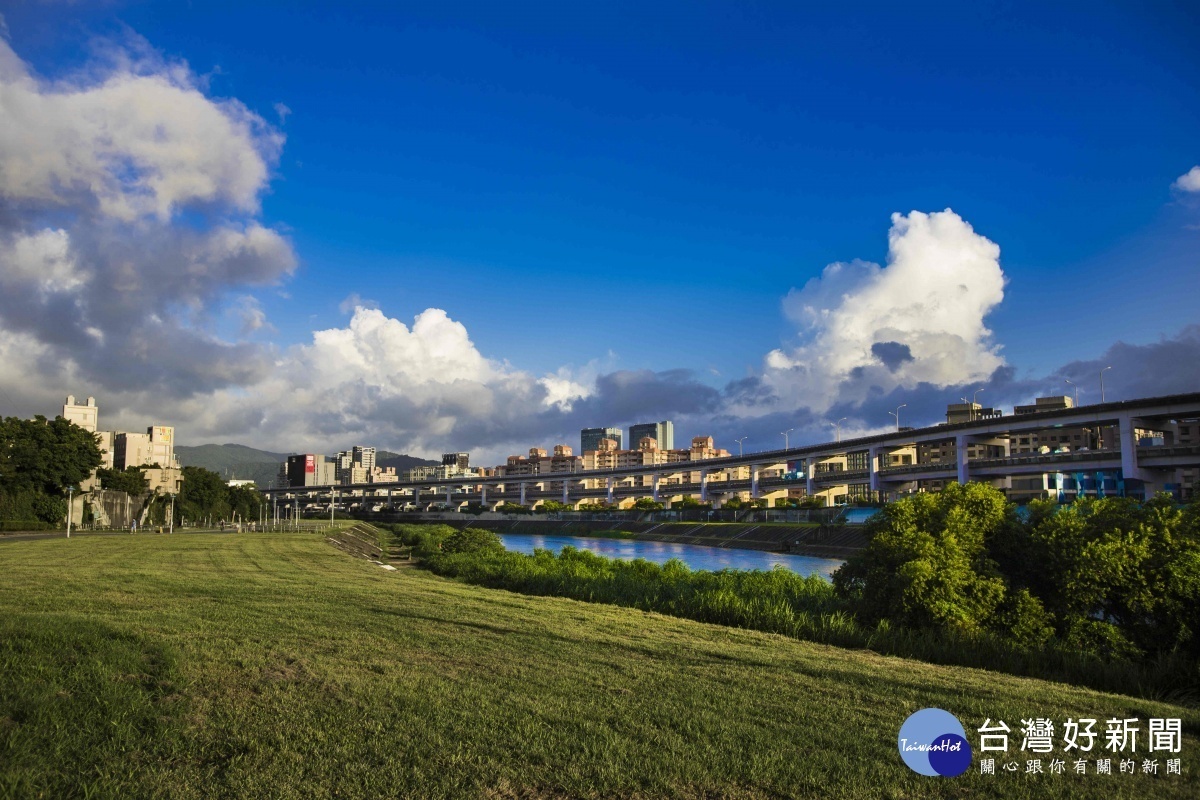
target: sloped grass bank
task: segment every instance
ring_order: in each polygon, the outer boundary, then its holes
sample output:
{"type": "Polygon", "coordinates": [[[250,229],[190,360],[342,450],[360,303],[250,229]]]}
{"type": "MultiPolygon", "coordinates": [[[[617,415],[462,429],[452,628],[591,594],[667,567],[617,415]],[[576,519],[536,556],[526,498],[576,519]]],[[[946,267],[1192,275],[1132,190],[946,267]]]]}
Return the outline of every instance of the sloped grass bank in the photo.
{"type": "Polygon", "coordinates": [[[883,653],[942,664],[983,668],[1012,674],[1068,682],[1103,690],[1197,704],[1200,679],[1195,662],[1169,654],[1148,662],[1107,660],[1053,643],[1026,648],[986,631],[971,636],[953,631],[925,630],[892,626],[887,620],[865,625],[852,613],[850,604],[838,598],[832,585],[817,575],[803,577],[783,568],[766,571],[725,570],[718,572],[692,570],[678,560],[659,565],[640,559],[626,562],[566,546],[557,554],[542,549],[531,555],[490,547],[468,552],[446,553],[427,547],[421,566],[438,574],[478,585],[536,595],[563,597],[653,611],[694,620],[751,629],[839,647],[868,648],[883,653]]]}
{"type": "Polygon", "coordinates": [[[937,666],[611,606],[490,590],[414,570],[388,571],[337,551],[316,534],[93,538],[0,544],[0,797],[343,798],[738,797],[1195,797],[1200,790],[1200,713],[1177,706],[976,670],[937,666]],[[902,765],[896,749],[897,728],[911,712],[932,705],[950,710],[973,732],[988,717],[1005,719],[1018,730],[1021,717],[1141,718],[1180,717],[1185,728],[1184,776],[1113,775],[977,775],[942,780],[915,775],[902,765]]]}

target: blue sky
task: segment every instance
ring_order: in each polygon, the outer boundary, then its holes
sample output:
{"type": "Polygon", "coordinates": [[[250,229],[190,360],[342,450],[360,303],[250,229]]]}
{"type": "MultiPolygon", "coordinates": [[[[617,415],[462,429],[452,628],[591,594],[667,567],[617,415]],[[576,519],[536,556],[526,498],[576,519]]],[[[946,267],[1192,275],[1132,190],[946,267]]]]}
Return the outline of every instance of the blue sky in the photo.
{"type": "MultiPolygon", "coordinates": [[[[79,89],[113,78],[112,52],[135,54],[137,75],[187,66],[186,84],[214,103],[236,100],[281,138],[255,195],[261,209],[223,211],[220,224],[260,224],[287,240],[295,264],[256,282],[227,277],[197,299],[184,292],[160,300],[193,313],[179,336],[219,340],[266,364],[297,360],[288,348],[312,342],[314,330],[347,329],[354,294],[405,325],[431,307],[464,326],[478,354],[529,377],[566,373],[590,408],[598,425],[639,421],[636,402],[600,403],[599,377],[639,387],[638,370],[668,376],[654,385],[692,394],[707,386],[725,399],[648,405],[644,415],[673,414],[693,424],[683,434],[769,430],[778,414],[812,420],[814,437],[830,405],[771,384],[782,400],[769,415],[749,411],[729,382],[766,378],[765,355],[777,349],[795,355],[817,339],[785,311],[784,299],[835,262],[887,262],[891,215],[948,210],[999,248],[1004,300],[981,305],[989,347],[1005,362],[1007,385],[1033,392],[1054,382],[1067,364],[1102,358],[1115,343],[1149,347],[1178,337],[1196,322],[1200,194],[1172,185],[1200,161],[1200,12],[1183,4],[1111,4],[1050,8],[1042,4],[863,4],[821,9],[781,3],[613,4],[583,10],[562,3],[385,5],[348,11],[338,5],[118,3],[18,3],[4,9],[8,44],[49,94],[61,80],[79,89]],[[264,324],[251,330],[234,311],[251,303],[264,324]]],[[[167,393],[206,408],[222,392],[220,418],[189,411],[180,433],[293,449],[379,432],[393,450],[469,446],[499,452],[529,438],[567,436],[586,403],[559,403],[561,413],[520,419],[496,405],[472,407],[491,422],[468,424],[469,407],[437,422],[440,439],[356,413],[319,404],[320,426],[270,420],[257,379],[224,366],[203,375],[174,375],[167,393]]],[[[980,374],[932,369],[850,396],[864,431],[889,421],[869,405],[903,389],[921,396],[914,413],[930,423],[980,374]]],[[[153,414],[158,374],[134,371],[107,392],[117,415],[153,414]]],[[[23,232],[58,230],[59,218],[8,197],[24,213],[23,232]]],[[[215,216],[179,203],[169,224],[211,228],[215,216]]],[[[425,421],[439,400],[402,393],[403,411],[425,421]]],[[[1138,395],[1154,389],[1113,370],[1113,390],[1138,395]]],[[[83,363],[69,378],[96,381],[83,363]]],[[[351,382],[368,391],[379,372],[351,382]]]]}

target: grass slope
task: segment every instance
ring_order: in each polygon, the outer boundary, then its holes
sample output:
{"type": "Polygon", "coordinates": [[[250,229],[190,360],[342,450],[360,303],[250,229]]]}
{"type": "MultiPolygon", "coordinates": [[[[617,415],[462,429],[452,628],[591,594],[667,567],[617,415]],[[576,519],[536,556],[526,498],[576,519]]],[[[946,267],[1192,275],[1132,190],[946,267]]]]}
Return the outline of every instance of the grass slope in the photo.
{"type": "Polygon", "coordinates": [[[392,572],[342,554],[313,534],[89,537],[0,544],[0,797],[674,797],[1067,797],[1195,797],[1200,791],[1200,712],[1156,703],[970,669],[941,667],[618,608],[471,587],[408,568],[392,572]],[[1017,730],[1022,717],[1140,717],[1184,718],[1183,776],[968,775],[952,780],[920,777],[903,766],[896,750],[897,728],[909,713],[929,705],[948,709],[972,728],[999,716],[1017,730]]]}

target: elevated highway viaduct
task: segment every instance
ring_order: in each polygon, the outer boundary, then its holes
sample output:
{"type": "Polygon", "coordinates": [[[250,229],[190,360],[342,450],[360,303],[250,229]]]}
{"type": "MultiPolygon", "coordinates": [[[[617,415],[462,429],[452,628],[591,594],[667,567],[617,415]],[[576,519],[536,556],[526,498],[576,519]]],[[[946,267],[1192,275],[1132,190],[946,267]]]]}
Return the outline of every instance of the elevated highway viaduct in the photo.
{"type": "Polygon", "coordinates": [[[1009,490],[1015,478],[1041,479],[1046,495],[1063,497],[1063,485],[1074,483],[1076,494],[1084,491],[1083,475],[1092,485],[1091,493],[1146,497],[1172,487],[1179,470],[1200,468],[1200,443],[1176,441],[1177,422],[1200,420],[1200,393],[1109,403],[891,432],[879,435],[727,457],[634,466],[605,470],[423,480],[407,482],[301,486],[264,490],[273,503],[300,508],[358,505],[390,507],[481,504],[492,509],[506,502],[532,507],[550,499],[571,506],[602,501],[627,507],[643,496],[669,505],[687,496],[718,505],[733,496],[774,499],[801,494],[824,497],[831,503],[853,497],[888,498],[948,482],[986,481],[1009,490]],[[1013,442],[1022,435],[1079,427],[1117,432],[1099,449],[1013,454],[1013,442]],[[921,455],[933,451],[936,459],[921,455]]]}

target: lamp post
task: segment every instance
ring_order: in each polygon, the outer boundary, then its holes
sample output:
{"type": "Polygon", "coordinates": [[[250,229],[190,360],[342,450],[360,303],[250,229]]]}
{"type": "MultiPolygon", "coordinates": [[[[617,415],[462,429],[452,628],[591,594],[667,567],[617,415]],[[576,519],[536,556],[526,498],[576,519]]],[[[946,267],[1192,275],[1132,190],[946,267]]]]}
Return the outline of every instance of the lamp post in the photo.
{"type": "Polygon", "coordinates": [[[888,413],[892,415],[896,418],[896,429],[898,433],[900,430],[900,416],[899,411],[903,408],[908,404],[900,404],[894,412],[890,411],[888,413]]]}
{"type": "Polygon", "coordinates": [[[1101,403],[1105,402],[1104,372],[1113,368],[1110,366],[1105,366],[1100,372],[1101,403]]]}
{"type": "Polygon", "coordinates": [[[789,449],[789,441],[788,437],[790,433],[795,430],[793,428],[781,433],[785,440],[785,450],[789,449]]]}
{"type": "Polygon", "coordinates": [[[70,538],[71,533],[72,519],[73,494],[74,486],[67,486],[68,496],[68,508],[66,532],[66,538],[70,538]]]}
{"type": "Polygon", "coordinates": [[[1064,379],[1064,382],[1074,387],[1074,401],[1075,407],[1079,407],[1079,401],[1078,396],[1079,392],[1078,387],[1075,383],[1068,379],[1064,379]]]}
{"type": "Polygon", "coordinates": [[[979,388],[973,393],[971,407],[971,418],[973,422],[976,419],[975,408],[977,404],[977,400],[976,399],[978,394],[983,391],[983,388],[979,388]]]}
{"type": "Polygon", "coordinates": [[[734,440],[739,444],[739,456],[743,455],[743,444],[744,440],[749,437],[743,437],[734,440]]]}
{"type": "Polygon", "coordinates": [[[168,534],[173,534],[174,505],[175,495],[173,492],[170,496],[170,507],[168,525],[168,534]]]}
{"type": "Polygon", "coordinates": [[[844,417],[834,422],[830,423],[835,429],[835,442],[840,443],[840,428],[841,422],[846,421],[849,417],[844,417]]]}

